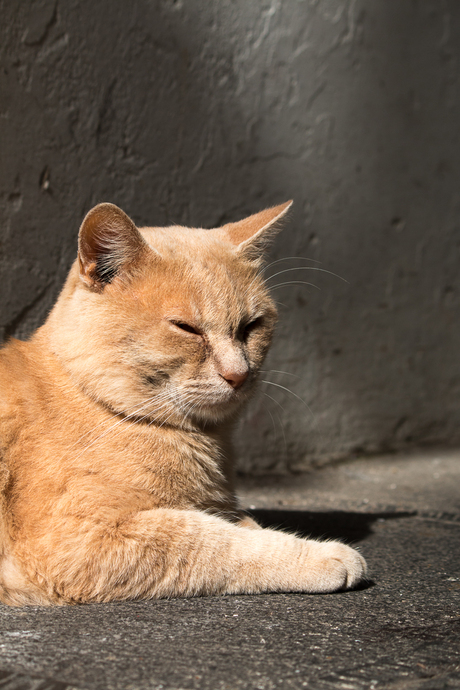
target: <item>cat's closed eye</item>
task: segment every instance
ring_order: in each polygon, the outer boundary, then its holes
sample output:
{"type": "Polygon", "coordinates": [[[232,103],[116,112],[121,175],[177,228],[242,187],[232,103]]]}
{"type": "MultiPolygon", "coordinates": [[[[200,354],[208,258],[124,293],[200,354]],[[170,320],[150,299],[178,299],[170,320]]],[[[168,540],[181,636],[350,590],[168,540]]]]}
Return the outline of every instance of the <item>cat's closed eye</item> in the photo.
{"type": "Polygon", "coordinates": [[[186,322],[177,320],[170,320],[171,324],[182,331],[202,337],[203,334],[197,328],[190,324],[186,322]]]}
{"type": "Polygon", "coordinates": [[[262,317],[259,317],[244,325],[241,329],[241,336],[240,336],[243,340],[247,340],[253,332],[254,332],[258,329],[263,325],[263,321],[262,317]]]}

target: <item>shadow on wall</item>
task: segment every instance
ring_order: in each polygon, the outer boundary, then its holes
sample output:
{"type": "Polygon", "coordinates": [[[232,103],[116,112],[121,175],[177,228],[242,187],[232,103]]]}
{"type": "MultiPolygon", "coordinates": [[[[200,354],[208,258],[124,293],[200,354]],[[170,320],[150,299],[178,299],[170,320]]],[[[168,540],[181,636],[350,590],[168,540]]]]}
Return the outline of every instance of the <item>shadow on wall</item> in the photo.
{"type": "Polygon", "coordinates": [[[0,335],[24,337],[42,322],[57,295],[76,251],[77,229],[85,212],[98,201],[116,202],[140,224],[181,223],[211,227],[294,197],[292,220],[274,246],[271,258],[293,257],[268,269],[281,316],[277,339],[264,372],[264,392],[248,410],[238,445],[239,468],[246,471],[295,470],[358,450],[372,451],[428,441],[453,442],[460,427],[460,347],[458,264],[460,249],[458,175],[459,101],[456,62],[459,56],[460,12],[454,0],[442,3],[333,2],[221,0],[217,3],[186,3],[179,0],[135,0],[129,4],[81,0],[71,5],[52,0],[29,0],[2,8],[0,52],[1,78],[0,267],[1,290],[0,335]],[[316,269],[326,269],[346,279],[348,283],[316,269]],[[300,281],[315,283],[320,292],[300,281]]]}

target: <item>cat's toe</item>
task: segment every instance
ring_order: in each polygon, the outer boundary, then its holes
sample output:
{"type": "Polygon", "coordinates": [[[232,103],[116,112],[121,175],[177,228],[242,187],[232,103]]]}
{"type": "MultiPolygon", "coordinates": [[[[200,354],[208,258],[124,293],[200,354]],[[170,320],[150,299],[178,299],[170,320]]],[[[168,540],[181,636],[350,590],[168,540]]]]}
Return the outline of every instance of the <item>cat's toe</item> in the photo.
{"type": "Polygon", "coordinates": [[[358,551],[349,547],[351,552],[347,558],[347,579],[345,585],[345,589],[352,589],[365,579],[367,571],[367,565],[365,560],[358,551]]]}
{"type": "Polygon", "coordinates": [[[329,542],[316,542],[312,553],[314,565],[314,571],[317,577],[318,592],[330,592],[351,589],[358,585],[366,576],[367,567],[366,562],[359,552],[352,548],[336,541],[329,542]]]}

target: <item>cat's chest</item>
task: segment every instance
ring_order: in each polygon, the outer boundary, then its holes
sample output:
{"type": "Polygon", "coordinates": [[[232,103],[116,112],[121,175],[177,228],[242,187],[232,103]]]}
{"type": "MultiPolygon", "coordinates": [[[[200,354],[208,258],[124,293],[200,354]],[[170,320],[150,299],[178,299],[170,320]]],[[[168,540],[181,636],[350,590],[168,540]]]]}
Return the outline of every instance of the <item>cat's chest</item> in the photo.
{"type": "Polygon", "coordinates": [[[133,425],[118,435],[101,439],[97,447],[88,447],[85,453],[85,464],[103,474],[107,481],[124,487],[126,494],[132,491],[141,492],[147,496],[152,507],[193,508],[215,511],[235,511],[235,501],[228,484],[220,445],[218,441],[203,434],[145,426],[140,428],[133,425]]]}
{"type": "Polygon", "coordinates": [[[106,504],[123,509],[132,504],[142,510],[157,507],[206,510],[221,513],[235,513],[236,502],[225,473],[225,465],[219,440],[202,433],[128,423],[105,416],[95,414],[90,423],[83,424],[76,413],[64,420],[57,414],[48,416],[47,420],[38,419],[36,424],[20,424],[20,432],[6,434],[5,424],[0,424],[0,438],[9,439],[5,456],[17,489],[19,504],[30,495],[43,495],[50,504],[70,495],[81,505],[88,503],[106,504]],[[48,434],[40,433],[47,423],[48,434]]]}

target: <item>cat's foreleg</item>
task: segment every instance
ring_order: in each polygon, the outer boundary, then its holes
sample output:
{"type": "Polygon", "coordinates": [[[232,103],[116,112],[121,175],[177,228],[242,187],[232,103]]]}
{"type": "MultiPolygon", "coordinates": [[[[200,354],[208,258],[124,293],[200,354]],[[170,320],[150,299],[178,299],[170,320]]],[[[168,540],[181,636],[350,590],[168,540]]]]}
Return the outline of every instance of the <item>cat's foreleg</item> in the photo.
{"type": "Polygon", "coordinates": [[[244,529],[219,518],[196,511],[157,509],[138,512],[111,525],[67,523],[67,533],[50,535],[49,552],[41,558],[42,581],[66,602],[97,601],[218,594],[255,593],[275,591],[331,592],[353,587],[363,578],[366,568],[363,558],[354,550],[338,542],[318,542],[267,529],[244,529]]]}

